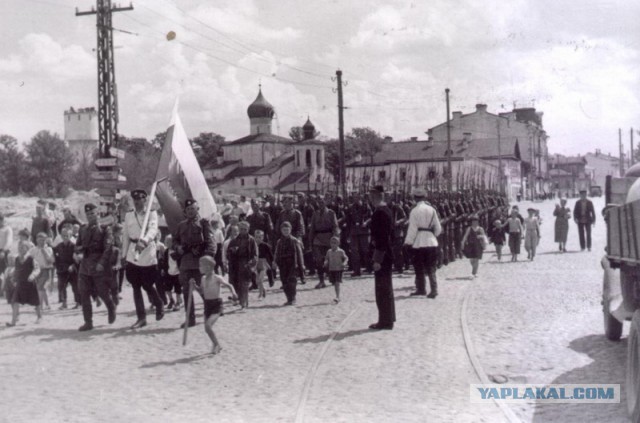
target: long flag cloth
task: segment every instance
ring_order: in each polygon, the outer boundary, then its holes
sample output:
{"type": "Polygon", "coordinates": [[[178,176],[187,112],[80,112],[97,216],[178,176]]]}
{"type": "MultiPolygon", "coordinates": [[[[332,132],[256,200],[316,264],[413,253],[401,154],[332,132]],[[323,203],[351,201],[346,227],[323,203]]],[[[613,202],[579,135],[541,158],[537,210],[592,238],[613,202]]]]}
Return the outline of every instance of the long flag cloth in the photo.
{"type": "Polygon", "coordinates": [[[158,183],[156,193],[156,197],[163,212],[170,231],[174,233],[179,222],[184,219],[183,206],[186,199],[193,198],[198,202],[200,210],[200,216],[207,219],[220,220],[216,205],[207,184],[188,139],[177,111],[177,104],[174,108],[170,125],[167,132],[155,179],[158,183]]]}

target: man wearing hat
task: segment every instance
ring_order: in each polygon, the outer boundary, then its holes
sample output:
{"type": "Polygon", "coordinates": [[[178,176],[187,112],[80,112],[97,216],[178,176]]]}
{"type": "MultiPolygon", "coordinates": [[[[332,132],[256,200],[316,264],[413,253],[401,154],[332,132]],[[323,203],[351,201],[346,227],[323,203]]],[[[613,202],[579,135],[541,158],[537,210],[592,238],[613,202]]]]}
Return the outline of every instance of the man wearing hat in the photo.
{"type": "Polygon", "coordinates": [[[80,262],[78,273],[78,287],[84,320],[84,324],[78,330],[83,331],[93,330],[91,293],[95,291],[102,300],[107,308],[109,325],[116,320],[115,306],[109,293],[109,282],[107,268],[110,264],[111,252],[113,241],[113,235],[109,226],[101,227],[98,223],[97,205],[88,202],[84,207],[85,213],[88,223],[80,228],[79,234],[76,243],[76,253],[81,254],[82,258],[80,262]]]}
{"type": "MultiPolygon", "coordinates": [[[[299,241],[299,246],[298,250],[300,258],[300,262],[304,264],[303,255],[303,239],[305,235],[305,223],[301,212],[293,207],[293,198],[290,196],[285,196],[282,200],[284,209],[281,211],[277,221],[276,228],[281,228],[284,222],[289,222],[291,225],[291,235],[299,241]]],[[[304,266],[301,264],[298,268],[300,271],[301,284],[305,284],[304,266]]]]}
{"type": "Polygon", "coordinates": [[[430,284],[430,292],[427,297],[433,299],[438,295],[437,288],[436,268],[438,252],[438,243],[437,238],[442,231],[439,219],[436,210],[425,200],[426,192],[422,189],[415,189],[413,193],[416,200],[416,206],[410,211],[409,224],[405,240],[405,244],[411,247],[413,255],[413,263],[415,271],[415,277],[416,291],[410,294],[412,296],[422,296],[426,295],[426,276],[428,276],[430,284]]]}
{"type": "Polygon", "coordinates": [[[184,204],[184,209],[185,219],[178,224],[174,240],[172,257],[178,262],[180,274],[179,277],[183,293],[185,308],[185,312],[188,318],[188,324],[190,327],[195,326],[196,322],[194,309],[193,298],[189,298],[189,282],[192,278],[199,286],[202,276],[199,270],[199,260],[201,256],[208,255],[215,258],[216,246],[212,238],[209,222],[205,219],[201,219],[199,215],[199,207],[197,202],[193,199],[187,199],[184,204]],[[191,304],[191,308],[186,307],[187,304],[191,304]]]}
{"type": "Polygon", "coordinates": [[[573,214],[574,220],[578,227],[579,239],[581,251],[584,251],[585,245],[591,252],[591,226],[596,224],[595,223],[596,218],[593,204],[587,197],[587,190],[580,190],[580,198],[576,203],[574,207],[573,214]],[[584,242],[586,237],[586,243],[584,242]]]}
{"type": "Polygon", "coordinates": [[[351,255],[350,260],[353,271],[351,275],[353,277],[361,276],[361,267],[363,266],[367,272],[371,272],[371,264],[369,254],[369,222],[371,215],[371,211],[368,205],[363,202],[361,196],[355,192],[353,202],[346,212],[346,221],[349,232],[350,238],[351,255]]]}
{"type": "Polygon", "coordinates": [[[337,219],[335,212],[327,207],[324,197],[320,195],[317,198],[318,209],[313,213],[310,224],[309,237],[313,253],[313,257],[319,278],[319,282],[315,288],[318,289],[325,287],[324,274],[324,263],[327,252],[330,248],[330,241],[333,236],[338,236],[340,232],[337,219]]]}
{"type": "Polygon", "coordinates": [[[378,311],[378,321],[368,327],[375,330],[392,330],[396,319],[395,312],[394,296],[392,280],[393,254],[392,250],[393,226],[393,217],[391,211],[384,202],[384,190],[382,186],[374,186],[370,192],[371,200],[374,210],[371,216],[371,248],[373,252],[372,256],[375,285],[375,294],[378,311]]]}
{"type": "Polygon", "coordinates": [[[150,301],[154,304],[156,315],[156,320],[161,320],[164,315],[163,303],[154,285],[157,274],[157,259],[155,239],[158,233],[158,216],[155,210],[150,211],[146,228],[143,228],[148,194],[144,189],[137,189],[130,192],[135,208],[126,213],[123,228],[123,255],[125,263],[125,274],[133,289],[133,296],[136,310],[137,320],[131,328],[141,328],[146,326],[146,313],[142,289],[146,291],[150,301]]]}

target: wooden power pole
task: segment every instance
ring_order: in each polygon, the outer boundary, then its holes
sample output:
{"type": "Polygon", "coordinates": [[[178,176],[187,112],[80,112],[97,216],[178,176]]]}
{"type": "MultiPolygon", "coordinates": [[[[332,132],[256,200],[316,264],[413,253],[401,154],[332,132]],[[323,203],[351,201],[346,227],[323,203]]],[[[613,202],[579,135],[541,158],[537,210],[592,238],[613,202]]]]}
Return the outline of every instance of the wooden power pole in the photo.
{"type": "Polygon", "coordinates": [[[446,100],[446,119],[447,141],[447,188],[448,192],[452,192],[452,167],[451,160],[452,152],[451,148],[450,119],[450,113],[449,92],[450,92],[449,88],[445,88],[446,100]]]}
{"type": "Polygon", "coordinates": [[[504,172],[502,167],[501,148],[501,138],[500,117],[497,121],[497,139],[498,155],[499,177],[499,192],[501,195],[504,194],[503,183],[504,172]]]}
{"type": "Polygon", "coordinates": [[[634,163],[634,154],[633,135],[633,128],[630,128],[630,151],[629,166],[631,167],[634,163]]]}
{"type": "Polygon", "coordinates": [[[619,155],[620,175],[621,177],[624,176],[625,171],[624,168],[624,155],[623,151],[622,134],[621,128],[619,128],[619,155]]]}
{"type": "Polygon", "coordinates": [[[338,103],[339,146],[340,155],[339,159],[340,169],[340,188],[344,199],[347,194],[346,189],[346,172],[345,155],[344,132],[344,120],[343,116],[344,108],[343,104],[342,77],[342,71],[337,69],[336,74],[337,85],[338,103]]]}

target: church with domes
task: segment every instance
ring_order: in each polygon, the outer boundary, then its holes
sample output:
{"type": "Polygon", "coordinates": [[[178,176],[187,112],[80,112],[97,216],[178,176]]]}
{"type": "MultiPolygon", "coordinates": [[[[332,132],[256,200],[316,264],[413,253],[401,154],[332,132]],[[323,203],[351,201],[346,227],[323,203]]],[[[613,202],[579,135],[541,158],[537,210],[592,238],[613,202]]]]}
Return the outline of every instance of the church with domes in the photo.
{"type": "Polygon", "coordinates": [[[249,121],[249,134],[243,137],[223,144],[222,151],[216,163],[205,167],[203,171],[213,195],[223,195],[231,193],[254,197],[267,194],[302,192],[316,192],[323,191],[329,187],[328,173],[325,167],[325,152],[324,143],[314,138],[315,128],[309,118],[302,128],[304,135],[303,140],[299,141],[273,134],[272,129],[273,118],[276,113],[274,108],[265,98],[260,87],[257,97],[249,106],[247,110],[249,121]]]}

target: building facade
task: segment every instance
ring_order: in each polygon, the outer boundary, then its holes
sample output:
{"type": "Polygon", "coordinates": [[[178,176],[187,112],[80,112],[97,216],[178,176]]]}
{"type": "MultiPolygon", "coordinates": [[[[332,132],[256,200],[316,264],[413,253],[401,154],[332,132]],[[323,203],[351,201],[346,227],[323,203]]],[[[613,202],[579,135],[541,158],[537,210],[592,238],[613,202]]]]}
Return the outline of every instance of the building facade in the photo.
{"type": "Polygon", "coordinates": [[[581,190],[589,190],[592,184],[592,172],[587,165],[587,159],[583,156],[565,156],[557,154],[550,157],[549,162],[550,169],[549,172],[552,187],[560,196],[567,197],[576,197],[581,190]]]}
{"type": "Polygon", "coordinates": [[[300,191],[318,192],[324,190],[327,179],[324,144],[314,138],[315,128],[308,118],[303,127],[304,139],[299,142],[272,133],[272,121],[276,111],[264,97],[260,89],[257,97],[247,110],[249,121],[249,135],[223,144],[222,153],[218,158],[217,163],[204,167],[203,172],[214,195],[223,195],[229,193],[246,195],[252,197],[259,195],[300,191]]]}
{"type": "Polygon", "coordinates": [[[347,189],[351,192],[365,191],[373,185],[383,185],[387,191],[407,194],[418,187],[433,191],[447,190],[448,170],[448,155],[451,154],[451,181],[453,190],[474,189],[490,189],[504,192],[510,198],[515,198],[521,188],[520,182],[521,166],[517,142],[512,139],[503,141],[502,160],[497,160],[497,152],[492,149],[495,143],[489,141],[473,140],[464,140],[452,142],[450,154],[446,142],[436,142],[432,140],[397,142],[385,144],[382,151],[370,158],[364,159],[358,155],[346,165],[347,189]],[[502,165],[502,173],[498,164],[502,165]]]}
{"type": "MultiPolygon", "coordinates": [[[[548,141],[549,137],[543,127],[542,119],[543,113],[537,111],[533,108],[517,108],[510,112],[497,114],[489,113],[485,104],[477,104],[474,112],[467,114],[458,111],[454,111],[450,120],[450,137],[453,142],[480,139],[485,143],[496,143],[505,140],[515,140],[518,145],[521,161],[520,185],[526,198],[531,198],[550,191],[548,171],[548,141]]],[[[427,130],[428,137],[436,142],[447,142],[447,124],[445,122],[427,130]]],[[[499,156],[503,152],[497,153],[497,145],[492,147],[499,156]]]]}
{"type": "Polygon", "coordinates": [[[72,106],[70,109],[64,112],[64,139],[74,157],[74,166],[75,168],[93,161],[94,155],[98,147],[98,120],[97,111],[94,107],[82,108],[75,110],[72,106]]]}
{"type": "Polygon", "coordinates": [[[592,184],[601,187],[604,191],[606,176],[611,175],[616,177],[620,176],[620,162],[619,157],[608,154],[604,154],[598,149],[593,153],[587,153],[584,157],[587,163],[588,168],[592,171],[592,184]]]}

